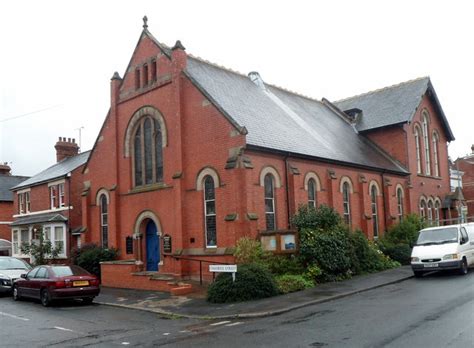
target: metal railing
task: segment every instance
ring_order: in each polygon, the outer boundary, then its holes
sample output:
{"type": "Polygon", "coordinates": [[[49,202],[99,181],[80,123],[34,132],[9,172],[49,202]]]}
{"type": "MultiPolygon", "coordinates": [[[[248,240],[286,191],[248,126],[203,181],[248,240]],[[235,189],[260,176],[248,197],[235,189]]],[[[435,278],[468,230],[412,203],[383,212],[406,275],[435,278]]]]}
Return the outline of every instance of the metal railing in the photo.
{"type": "MultiPolygon", "coordinates": [[[[182,260],[194,262],[199,262],[199,269],[200,285],[204,284],[203,283],[203,276],[202,265],[203,263],[214,264],[226,265],[230,265],[229,263],[221,262],[210,261],[206,260],[190,258],[176,255],[165,255],[165,257],[171,257],[177,260],[179,259],[182,260]]],[[[213,281],[215,278],[215,274],[213,271],[212,276],[213,274],[213,281]]]]}
{"type": "Polygon", "coordinates": [[[430,227],[443,226],[458,224],[474,222],[474,216],[462,216],[454,218],[448,219],[431,220],[425,219],[425,223],[430,227]]]}

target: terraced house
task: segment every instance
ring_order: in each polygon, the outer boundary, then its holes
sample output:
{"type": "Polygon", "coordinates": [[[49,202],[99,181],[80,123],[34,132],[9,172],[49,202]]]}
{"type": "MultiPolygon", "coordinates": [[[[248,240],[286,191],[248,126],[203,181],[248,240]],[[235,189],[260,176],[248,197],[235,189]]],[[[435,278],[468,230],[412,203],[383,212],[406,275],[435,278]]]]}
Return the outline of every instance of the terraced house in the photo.
{"type": "Polygon", "coordinates": [[[55,145],[56,151],[57,163],[11,188],[13,192],[14,206],[13,222],[10,224],[11,228],[12,254],[17,257],[27,258],[30,256],[23,254],[21,248],[22,244],[29,244],[40,239],[40,234],[43,233],[44,238],[51,241],[52,245],[60,250],[58,258],[64,260],[69,258],[71,248],[81,242],[80,235],[84,230],[81,225],[81,194],[83,185],[82,176],[82,168],[89,155],[87,151],[79,154],[79,148],[75,141],[61,137],[55,145]]]}
{"type": "Polygon", "coordinates": [[[443,218],[441,202],[450,189],[446,145],[454,138],[429,77],[425,77],[336,102],[312,99],[266,83],[256,72],[244,75],[189,55],[179,41],[171,48],[160,43],[148,30],[146,22],[123,78],[116,72],[111,81],[111,106],[83,172],[82,223],[88,230],[80,237],[87,241],[121,249],[121,261],[103,266],[103,276],[108,285],[145,287],[138,279],[124,277],[137,269],[183,276],[199,275],[199,260],[233,263],[232,248],[238,239],[245,236],[260,238],[267,249],[277,252],[293,252],[297,242],[289,219],[301,204],[316,206],[325,204],[336,209],[353,229],[361,228],[370,239],[380,236],[386,228],[409,213],[419,213],[432,222],[443,218]]]}

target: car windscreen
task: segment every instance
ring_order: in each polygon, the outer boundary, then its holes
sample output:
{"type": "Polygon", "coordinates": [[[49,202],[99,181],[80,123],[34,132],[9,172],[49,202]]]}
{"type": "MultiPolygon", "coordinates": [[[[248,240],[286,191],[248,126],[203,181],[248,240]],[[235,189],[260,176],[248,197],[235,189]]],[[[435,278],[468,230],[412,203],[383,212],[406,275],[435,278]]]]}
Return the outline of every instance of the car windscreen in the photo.
{"type": "Polygon", "coordinates": [[[0,258],[0,270],[10,270],[14,269],[27,270],[31,269],[31,265],[30,267],[25,261],[11,257],[6,257],[4,258],[0,258]]]}
{"type": "Polygon", "coordinates": [[[72,265],[74,266],[54,266],[51,268],[56,277],[71,276],[81,276],[90,275],[90,273],[83,269],[77,266],[72,265]]]}
{"type": "Polygon", "coordinates": [[[458,229],[455,227],[445,227],[447,228],[435,229],[428,229],[420,231],[420,233],[417,241],[417,245],[429,245],[436,244],[453,243],[457,243],[458,239],[458,229]]]}

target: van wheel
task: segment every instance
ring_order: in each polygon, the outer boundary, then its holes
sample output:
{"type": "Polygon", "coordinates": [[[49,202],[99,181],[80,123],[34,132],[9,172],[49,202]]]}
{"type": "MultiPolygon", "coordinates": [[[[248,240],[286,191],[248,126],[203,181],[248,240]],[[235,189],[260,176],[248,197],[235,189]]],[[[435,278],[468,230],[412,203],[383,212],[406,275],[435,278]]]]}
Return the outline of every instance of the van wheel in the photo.
{"type": "Polygon", "coordinates": [[[459,270],[459,274],[462,275],[466,275],[468,272],[468,266],[467,261],[464,257],[463,260],[461,264],[461,266],[459,270]]]}
{"type": "Polygon", "coordinates": [[[414,271],[414,276],[417,278],[421,278],[423,274],[423,272],[418,271],[414,271]]]}
{"type": "Polygon", "coordinates": [[[43,289],[42,291],[41,289],[41,296],[40,294],[41,304],[45,307],[46,307],[50,306],[51,302],[50,294],[49,293],[47,289],[43,289]]]}
{"type": "Polygon", "coordinates": [[[21,298],[20,294],[19,293],[18,287],[16,284],[13,288],[12,293],[14,302],[15,301],[19,301],[21,298]]]}

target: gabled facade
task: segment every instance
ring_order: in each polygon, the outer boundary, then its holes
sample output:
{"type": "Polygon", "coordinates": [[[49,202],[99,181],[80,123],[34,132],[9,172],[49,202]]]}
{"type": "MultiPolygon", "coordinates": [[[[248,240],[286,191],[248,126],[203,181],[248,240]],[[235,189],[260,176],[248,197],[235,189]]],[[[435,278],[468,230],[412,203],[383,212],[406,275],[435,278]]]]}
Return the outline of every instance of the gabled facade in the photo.
{"type": "MultiPolygon", "coordinates": [[[[84,190],[82,196],[82,224],[88,231],[82,235],[83,241],[120,248],[122,265],[136,265],[139,269],[189,276],[199,275],[199,264],[188,259],[218,262],[233,262],[232,252],[237,240],[245,236],[260,238],[267,249],[284,253],[293,251],[296,239],[289,219],[301,204],[319,205],[325,204],[336,209],[353,229],[362,229],[370,239],[381,235],[392,224],[412,212],[419,213],[422,201],[426,203],[426,217],[435,220],[436,203],[450,190],[446,146],[453,138],[439,105],[429,94],[435,92],[429,81],[416,91],[405,91],[408,96],[415,95],[417,101],[410,108],[411,116],[399,116],[396,107],[388,113],[396,119],[372,130],[359,130],[354,111],[370,114],[370,110],[356,102],[346,108],[343,104],[311,99],[264,83],[257,72],[246,76],[188,55],[179,40],[171,49],[159,43],[145,26],[123,78],[115,73],[111,81],[111,106],[84,170],[84,190]],[[414,129],[415,124],[422,126],[426,109],[430,147],[436,134],[436,168],[433,147],[429,149],[431,174],[418,173],[414,129]]],[[[102,273],[106,279],[117,278],[121,264],[117,262],[102,273]]]]}
{"type": "Polygon", "coordinates": [[[60,247],[61,251],[58,258],[67,259],[70,255],[70,249],[75,246],[81,240],[77,236],[85,230],[81,225],[81,194],[83,185],[82,174],[83,166],[89,156],[89,152],[78,154],[79,148],[73,139],[60,138],[56,145],[57,163],[34,176],[20,183],[12,188],[14,205],[13,221],[10,225],[10,230],[13,256],[25,258],[30,257],[21,253],[21,244],[28,243],[41,239],[39,235],[42,231],[44,238],[51,241],[53,246],[60,247]]]}

